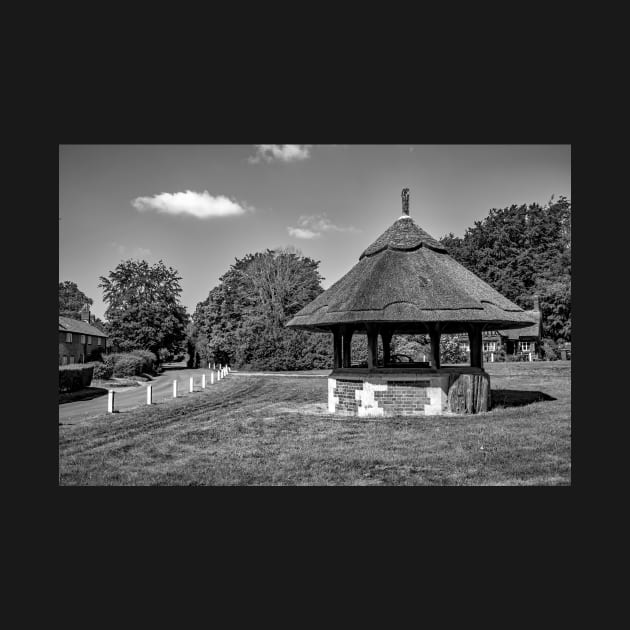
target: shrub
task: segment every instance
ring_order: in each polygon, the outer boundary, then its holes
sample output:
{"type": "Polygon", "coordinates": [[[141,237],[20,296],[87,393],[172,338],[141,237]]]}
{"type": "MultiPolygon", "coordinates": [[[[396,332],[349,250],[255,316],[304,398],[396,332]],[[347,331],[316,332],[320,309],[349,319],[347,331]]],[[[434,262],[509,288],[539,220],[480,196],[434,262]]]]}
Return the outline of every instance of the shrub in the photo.
{"type": "Polygon", "coordinates": [[[77,390],[83,387],[88,387],[91,383],[93,375],[93,365],[78,364],[80,365],[73,365],[59,366],[59,392],[68,392],[77,390]]]}
{"type": "Polygon", "coordinates": [[[547,360],[552,361],[560,359],[560,351],[556,342],[552,339],[547,338],[543,338],[540,346],[542,357],[547,360]]]}
{"type": "Polygon", "coordinates": [[[143,358],[135,354],[127,353],[113,353],[105,356],[105,364],[111,367],[112,371],[114,377],[119,377],[139,375],[143,372],[144,361],[143,358]]]}
{"type": "Polygon", "coordinates": [[[140,357],[143,361],[143,371],[149,373],[154,373],[157,362],[157,356],[152,352],[147,350],[139,349],[130,351],[129,355],[130,354],[140,357]]]}
{"type": "Polygon", "coordinates": [[[93,374],[93,379],[110,379],[113,374],[113,365],[107,363],[101,362],[96,362],[92,364],[94,369],[93,374]]]}
{"type": "Polygon", "coordinates": [[[126,354],[119,357],[116,361],[113,368],[113,376],[118,377],[132,376],[141,374],[143,370],[143,358],[133,354],[126,354]]]}
{"type": "Polygon", "coordinates": [[[158,357],[160,362],[162,363],[170,361],[173,359],[173,354],[166,348],[160,348],[158,352],[158,357]]]}

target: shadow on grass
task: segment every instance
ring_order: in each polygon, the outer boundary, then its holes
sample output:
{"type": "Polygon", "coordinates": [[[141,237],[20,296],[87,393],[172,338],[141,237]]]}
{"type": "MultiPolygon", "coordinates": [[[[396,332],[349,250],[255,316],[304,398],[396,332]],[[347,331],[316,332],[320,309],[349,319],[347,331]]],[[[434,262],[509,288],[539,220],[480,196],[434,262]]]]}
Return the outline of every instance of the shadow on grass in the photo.
{"type": "Polygon", "coordinates": [[[87,400],[91,400],[105,395],[108,393],[107,389],[98,387],[87,387],[80,390],[73,392],[59,393],[59,404],[87,400]]]}
{"type": "Polygon", "coordinates": [[[535,402],[548,401],[553,401],[558,399],[539,391],[514,390],[508,389],[491,389],[492,408],[501,407],[515,407],[527,405],[535,402]]]}

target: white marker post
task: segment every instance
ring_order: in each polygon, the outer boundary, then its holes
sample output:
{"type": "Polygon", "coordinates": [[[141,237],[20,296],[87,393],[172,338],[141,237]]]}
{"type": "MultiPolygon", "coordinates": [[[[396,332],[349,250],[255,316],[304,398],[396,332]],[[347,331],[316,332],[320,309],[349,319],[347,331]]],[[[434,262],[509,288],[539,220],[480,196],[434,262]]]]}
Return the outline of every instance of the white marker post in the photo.
{"type": "Polygon", "coordinates": [[[532,359],[532,354],[530,351],[529,356],[529,360],[531,363],[532,359]]]}
{"type": "Polygon", "coordinates": [[[152,385],[148,385],[147,388],[147,405],[151,405],[152,403],[152,385]]]}
{"type": "Polygon", "coordinates": [[[214,370],[210,372],[210,383],[211,385],[214,384],[214,370]]]}
{"type": "Polygon", "coordinates": [[[189,392],[192,393],[193,393],[194,388],[194,384],[193,377],[190,377],[189,384],[189,392]]]}
{"type": "Polygon", "coordinates": [[[177,380],[174,380],[173,383],[173,398],[176,398],[177,396],[177,380]]]}
{"type": "Polygon", "coordinates": [[[111,390],[109,390],[108,395],[108,413],[114,413],[114,402],[115,392],[111,390]]]}
{"type": "Polygon", "coordinates": [[[202,389],[205,389],[206,387],[206,375],[204,372],[202,375],[202,389]]]}

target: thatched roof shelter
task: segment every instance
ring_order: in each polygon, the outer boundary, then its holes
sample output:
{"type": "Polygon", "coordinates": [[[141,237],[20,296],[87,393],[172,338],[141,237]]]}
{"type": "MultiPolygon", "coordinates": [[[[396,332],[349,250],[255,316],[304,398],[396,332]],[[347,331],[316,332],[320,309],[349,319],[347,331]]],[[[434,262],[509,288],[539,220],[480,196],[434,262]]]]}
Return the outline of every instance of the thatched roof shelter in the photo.
{"type": "MultiPolygon", "coordinates": [[[[358,332],[381,334],[384,340],[391,339],[392,333],[429,334],[439,342],[439,334],[468,332],[480,337],[482,328],[507,329],[526,327],[535,323],[525,312],[451,257],[443,246],[415,223],[408,214],[408,196],[403,190],[403,214],[361,254],[359,261],[350,271],[296,314],[286,325],[321,332],[331,332],[339,334],[358,332]]],[[[439,367],[439,357],[433,366],[439,367]]]]}

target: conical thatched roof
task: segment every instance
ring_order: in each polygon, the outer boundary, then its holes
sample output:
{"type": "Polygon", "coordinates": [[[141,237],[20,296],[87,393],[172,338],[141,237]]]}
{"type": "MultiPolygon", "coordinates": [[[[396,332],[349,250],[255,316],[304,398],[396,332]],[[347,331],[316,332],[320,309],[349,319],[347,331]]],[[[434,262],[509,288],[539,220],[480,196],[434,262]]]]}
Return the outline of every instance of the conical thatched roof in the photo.
{"type": "Polygon", "coordinates": [[[424,324],[436,322],[446,323],[443,333],[465,332],[467,323],[486,323],[488,327],[506,329],[525,327],[534,323],[522,309],[499,293],[448,255],[444,247],[423,230],[407,215],[403,215],[361,254],[359,261],[348,273],[295,315],[286,325],[318,331],[327,331],[338,324],[391,323],[400,332],[427,332],[424,324]]]}

